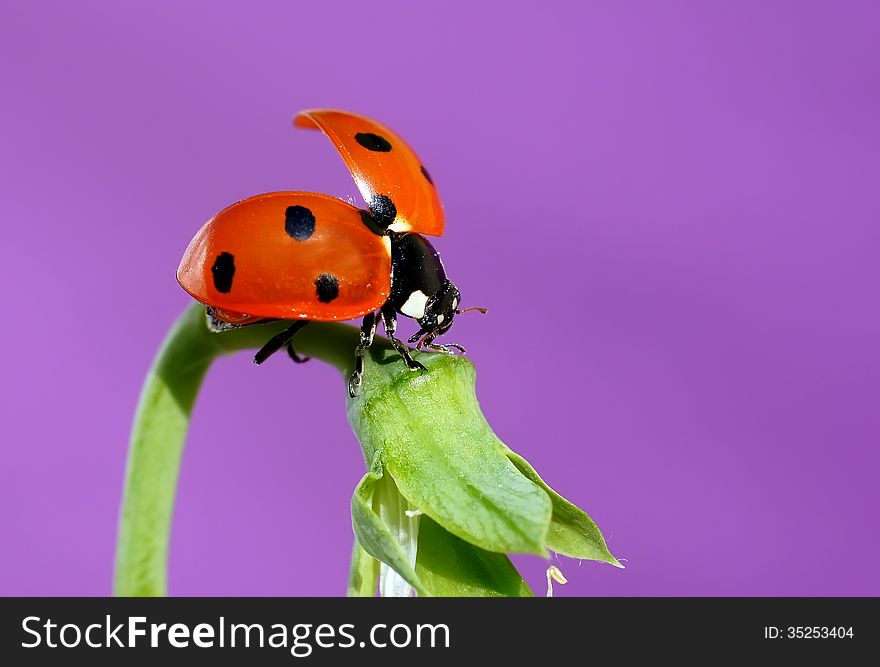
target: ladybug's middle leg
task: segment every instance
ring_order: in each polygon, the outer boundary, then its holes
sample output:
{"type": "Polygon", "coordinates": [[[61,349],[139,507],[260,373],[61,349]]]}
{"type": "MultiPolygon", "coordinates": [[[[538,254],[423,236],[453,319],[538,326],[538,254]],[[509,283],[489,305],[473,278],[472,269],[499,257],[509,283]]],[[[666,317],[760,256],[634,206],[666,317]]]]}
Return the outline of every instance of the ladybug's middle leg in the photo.
{"type": "Polygon", "coordinates": [[[377,321],[375,313],[370,313],[364,317],[361,328],[359,343],[355,350],[355,368],[349,379],[349,394],[352,399],[358,395],[362,381],[363,365],[363,359],[367,349],[372,345],[377,325],[377,321]]]}
{"type": "Polygon", "coordinates": [[[288,355],[294,363],[301,364],[306,362],[310,360],[310,357],[304,357],[299,355],[295,350],[292,341],[287,343],[287,349],[288,355]]]}
{"type": "Polygon", "coordinates": [[[260,365],[273,354],[287,345],[289,354],[294,361],[301,362],[306,360],[301,358],[293,351],[292,344],[292,340],[295,334],[310,322],[307,320],[297,320],[286,329],[272,337],[255,355],[253,360],[255,364],[260,365]]]}
{"type": "Polygon", "coordinates": [[[383,324],[386,334],[397,351],[401,354],[407,366],[411,370],[427,370],[424,365],[413,359],[407,346],[395,336],[396,328],[396,313],[393,307],[386,304],[381,310],[383,324]]]}

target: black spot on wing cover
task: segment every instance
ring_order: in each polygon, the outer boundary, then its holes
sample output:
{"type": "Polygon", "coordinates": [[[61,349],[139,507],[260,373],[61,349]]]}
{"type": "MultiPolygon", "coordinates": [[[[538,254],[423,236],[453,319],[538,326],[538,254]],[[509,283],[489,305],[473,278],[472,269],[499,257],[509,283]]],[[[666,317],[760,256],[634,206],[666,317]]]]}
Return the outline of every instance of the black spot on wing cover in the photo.
{"type": "Polygon", "coordinates": [[[285,214],[285,232],[292,238],[298,241],[304,241],[311,237],[314,232],[316,220],[314,215],[311,210],[302,206],[297,205],[287,207],[285,214]]]}
{"type": "Polygon", "coordinates": [[[338,279],[334,275],[325,273],[318,276],[315,281],[316,294],[319,301],[323,303],[329,303],[338,297],[339,291],[339,286],[338,279]]]}
{"type": "Polygon", "coordinates": [[[392,150],[392,146],[390,142],[382,136],[372,133],[355,133],[355,139],[360,145],[369,150],[375,152],[389,152],[392,150]]]}
{"type": "Polygon", "coordinates": [[[422,174],[429,183],[433,186],[434,184],[433,180],[426,168],[422,165],[420,165],[420,170],[422,174]]]}
{"type": "Polygon", "coordinates": [[[373,219],[380,228],[386,229],[393,223],[397,216],[397,210],[395,205],[391,199],[385,195],[375,195],[369,203],[369,208],[373,219]]]}
{"type": "Polygon", "coordinates": [[[227,252],[221,252],[217,257],[211,269],[214,285],[217,291],[222,293],[226,293],[230,292],[235,272],[234,256],[227,252]]]}

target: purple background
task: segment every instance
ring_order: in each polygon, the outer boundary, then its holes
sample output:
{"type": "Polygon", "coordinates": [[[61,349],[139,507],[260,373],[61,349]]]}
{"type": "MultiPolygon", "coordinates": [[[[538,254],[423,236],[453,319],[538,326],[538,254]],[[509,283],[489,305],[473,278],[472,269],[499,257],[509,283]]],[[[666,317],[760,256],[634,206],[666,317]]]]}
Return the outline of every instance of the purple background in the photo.
{"type": "MultiPolygon", "coordinates": [[[[214,3],[4,3],[0,12],[2,85],[0,175],[3,214],[3,341],[0,594],[108,594],[129,425],[144,373],[169,324],[189,301],[173,280],[178,259],[193,233],[213,213],[243,196],[286,188],[358,195],[341,161],[324,137],[289,128],[295,111],[320,105],[354,110],[389,123],[417,148],[440,188],[448,214],[447,233],[437,244],[468,305],[490,306],[488,317],[463,316],[454,331],[478,365],[480,402],[495,430],[555,487],[591,513],[628,569],[560,559],[570,582],[559,595],[878,595],[878,297],[879,64],[874,3],[737,2],[253,3],[233,9],[214,3]]],[[[182,468],[169,571],[171,594],[336,595],[344,592],[350,545],[349,497],[364,467],[344,417],[342,380],[319,362],[297,368],[278,359],[259,369],[242,353],[213,367],[197,405],[182,468]]],[[[517,558],[535,591],[543,592],[543,560],[517,558]]]]}

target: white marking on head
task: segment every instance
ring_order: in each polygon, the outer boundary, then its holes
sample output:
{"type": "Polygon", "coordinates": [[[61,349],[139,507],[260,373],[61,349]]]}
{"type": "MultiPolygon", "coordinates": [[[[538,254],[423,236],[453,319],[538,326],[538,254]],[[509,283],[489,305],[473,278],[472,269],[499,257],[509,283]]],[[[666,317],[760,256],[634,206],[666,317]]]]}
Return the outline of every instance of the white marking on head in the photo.
{"type": "Polygon", "coordinates": [[[445,318],[443,314],[439,314],[437,317],[437,323],[441,325],[445,318]]]}
{"type": "Polygon", "coordinates": [[[452,306],[453,309],[457,309],[458,307],[459,301],[457,297],[453,299],[452,306]]]}
{"type": "Polygon", "coordinates": [[[410,294],[407,300],[400,309],[400,312],[415,319],[421,319],[424,315],[428,297],[421,290],[416,290],[410,294]]]}

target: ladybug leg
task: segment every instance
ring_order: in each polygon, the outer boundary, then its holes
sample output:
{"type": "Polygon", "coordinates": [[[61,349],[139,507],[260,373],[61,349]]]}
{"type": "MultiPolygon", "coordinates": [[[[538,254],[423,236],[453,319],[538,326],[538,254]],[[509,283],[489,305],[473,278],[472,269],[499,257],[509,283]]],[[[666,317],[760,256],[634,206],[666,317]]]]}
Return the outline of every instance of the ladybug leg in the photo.
{"type": "Polygon", "coordinates": [[[467,352],[465,348],[459,344],[453,343],[438,344],[432,343],[438,334],[435,332],[431,332],[426,335],[418,342],[417,347],[419,350],[423,347],[433,351],[451,355],[455,353],[450,348],[458,350],[462,354],[466,354],[467,352]]]}
{"type": "Polygon", "coordinates": [[[303,357],[296,353],[292,341],[287,344],[287,351],[289,356],[294,363],[300,364],[309,361],[310,357],[303,357]]]}
{"type": "Polygon", "coordinates": [[[427,370],[421,363],[413,359],[407,346],[401,341],[395,337],[396,327],[396,314],[393,308],[386,305],[382,307],[381,312],[384,328],[387,335],[391,342],[404,359],[407,366],[410,370],[427,370]]]}
{"type": "Polygon", "coordinates": [[[360,332],[360,339],[355,351],[355,368],[349,379],[349,394],[352,399],[358,395],[362,383],[363,365],[363,360],[366,350],[372,345],[377,325],[377,321],[375,313],[369,313],[363,320],[360,332]]]}
{"type": "Polygon", "coordinates": [[[256,365],[261,364],[273,354],[282,348],[290,344],[296,332],[303,328],[310,321],[306,320],[297,320],[291,324],[288,328],[271,338],[255,355],[253,360],[256,365]]]}
{"type": "Polygon", "coordinates": [[[459,344],[453,343],[438,344],[430,343],[424,343],[424,347],[437,352],[451,355],[455,354],[451,348],[458,350],[462,354],[467,354],[467,350],[459,344]]]}

